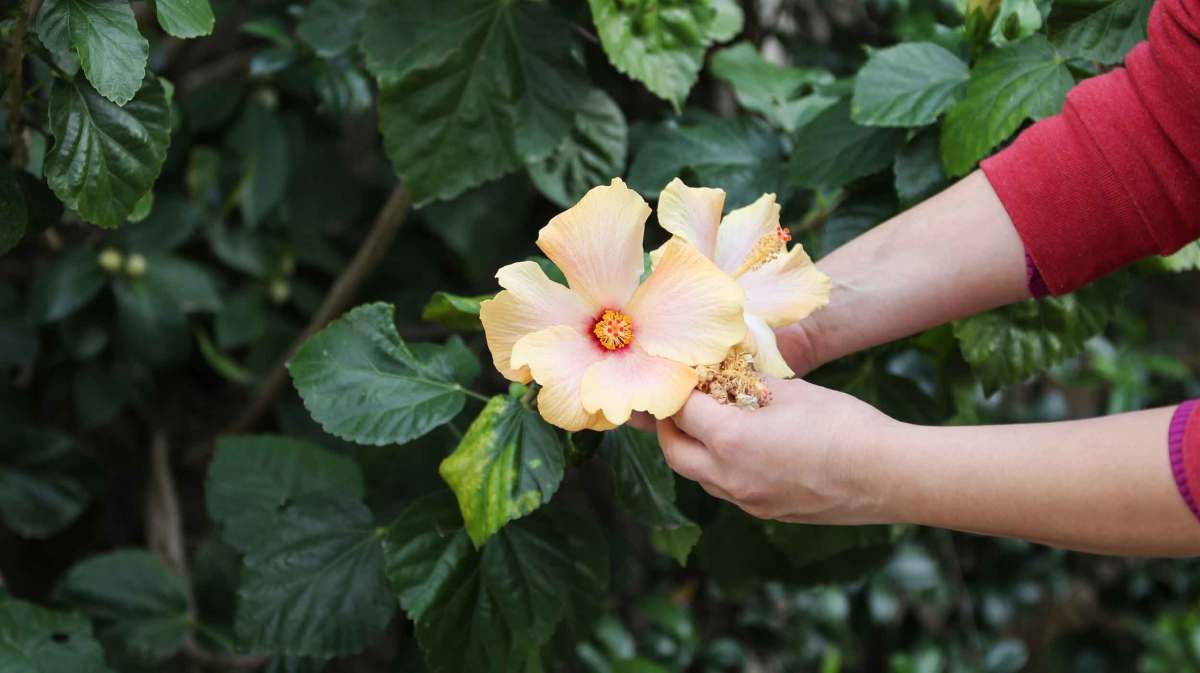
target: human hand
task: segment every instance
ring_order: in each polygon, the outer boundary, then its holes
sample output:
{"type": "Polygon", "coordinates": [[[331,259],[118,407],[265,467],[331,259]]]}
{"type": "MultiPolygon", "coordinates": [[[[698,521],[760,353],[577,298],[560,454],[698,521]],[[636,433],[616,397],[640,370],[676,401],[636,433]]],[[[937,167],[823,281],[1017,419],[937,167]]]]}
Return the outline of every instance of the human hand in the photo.
{"type": "Polygon", "coordinates": [[[731,502],[756,517],[800,523],[857,524],[889,522],[875,474],[879,461],[871,454],[879,439],[902,425],[851,396],[797,380],[768,380],[773,397],[767,406],[751,411],[719,403],[702,393],[694,393],[676,416],[657,422],[657,432],[667,463],[682,476],[697,481],[708,493],[731,502]]]}

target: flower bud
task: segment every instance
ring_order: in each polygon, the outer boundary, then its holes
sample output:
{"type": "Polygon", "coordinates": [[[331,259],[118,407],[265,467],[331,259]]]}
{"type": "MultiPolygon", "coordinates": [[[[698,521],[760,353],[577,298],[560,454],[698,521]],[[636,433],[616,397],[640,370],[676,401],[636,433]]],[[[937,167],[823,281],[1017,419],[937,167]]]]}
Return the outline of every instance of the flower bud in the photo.
{"type": "Polygon", "coordinates": [[[147,261],[145,257],[138,253],[133,253],[126,258],[125,263],[125,271],[128,276],[132,278],[138,278],[145,274],[147,267],[147,261]]]}
{"type": "Polygon", "coordinates": [[[290,295],[290,286],[284,279],[275,279],[271,281],[268,291],[271,300],[276,304],[282,304],[287,301],[290,295]]]}
{"type": "Polygon", "coordinates": [[[120,271],[124,263],[124,258],[120,251],[112,247],[107,247],[98,255],[98,264],[105,272],[114,273],[120,271]]]}
{"type": "Polygon", "coordinates": [[[296,261],[294,256],[289,253],[285,253],[282,257],[279,264],[280,271],[283,275],[288,276],[294,272],[296,267],[296,261]]]}

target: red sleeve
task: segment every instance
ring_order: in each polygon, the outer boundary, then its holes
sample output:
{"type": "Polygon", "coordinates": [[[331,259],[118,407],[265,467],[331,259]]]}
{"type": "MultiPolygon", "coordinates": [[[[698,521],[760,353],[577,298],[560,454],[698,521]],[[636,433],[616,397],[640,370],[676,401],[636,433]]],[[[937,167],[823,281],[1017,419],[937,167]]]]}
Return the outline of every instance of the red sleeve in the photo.
{"type": "Polygon", "coordinates": [[[1023,132],[1012,145],[980,165],[1005,207],[1050,293],[1066,293],[1145,256],[1171,253],[1200,236],[1200,0],[1159,0],[1150,14],[1148,40],[1132,49],[1123,67],[1081,83],[1069,92],[1062,114],[1045,119],[1023,132]]]}

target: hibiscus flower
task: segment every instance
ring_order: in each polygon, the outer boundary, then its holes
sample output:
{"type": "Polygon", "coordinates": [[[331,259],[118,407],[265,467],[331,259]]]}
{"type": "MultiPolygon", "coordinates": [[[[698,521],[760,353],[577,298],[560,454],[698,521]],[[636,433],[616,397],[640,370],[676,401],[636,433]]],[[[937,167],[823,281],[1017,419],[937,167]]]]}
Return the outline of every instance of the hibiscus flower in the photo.
{"type": "Polygon", "coordinates": [[[608,429],[626,422],[635,409],[662,419],[679,411],[698,381],[693,366],[718,361],[746,335],[742,313],[743,291],[695,248],[679,240],[661,247],[654,271],[639,285],[644,270],[642,239],[650,209],[642,197],[615,178],[610,185],[592,188],[579,203],[552,219],[539,233],[537,246],[563,271],[568,287],[549,279],[535,261],[518,262],[501,268],[496,275],[504,290],[481,304],[480,316],[496,368],[510,380],[539,383],[538,410],[547,421],[566,430],[608,429]]]}
{"type": "MultiPolygon", "coordinates": [[[[744,317],[748,332],[741,347],[754,355],[754,366],[763,373],[785,379],[794,375],[778,350],[774,329],[796,322],[828,304],[831,287],[830,278],[817,269],[800,244],[787,248],[791,235],[780,225],[780,208],[773,194],[765,194],[751,204],[722,216],[726,192],[719,189],[689,187],[676,177],[661,193],[656,211],[660,225],[674,235],[668,246],[682,240],[696,249],[737,282],[745,292],[744,317]]],[[[665,247],[652,253],[652,258],[658,260],[665,247]]]]}

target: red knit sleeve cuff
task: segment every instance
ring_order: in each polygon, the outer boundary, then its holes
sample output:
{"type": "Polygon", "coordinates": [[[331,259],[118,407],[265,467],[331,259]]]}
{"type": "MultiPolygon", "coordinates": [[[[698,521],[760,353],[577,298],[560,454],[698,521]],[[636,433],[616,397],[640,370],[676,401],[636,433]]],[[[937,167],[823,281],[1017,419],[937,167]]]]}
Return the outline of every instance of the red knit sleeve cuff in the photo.
{"type": "Polygon", "coordinates": [[[1200,521],[1200,507],[1196,501],[1200,495],[1200,407],[1199,400],[1193,400],[1179,405],[1173,414],[1169,428],[1168,438],[1170,463],[1175,482],[1182,498],[1192,513],[1200,521]]]}

